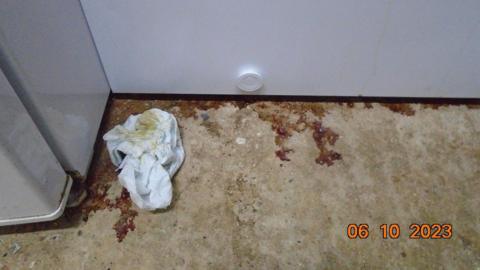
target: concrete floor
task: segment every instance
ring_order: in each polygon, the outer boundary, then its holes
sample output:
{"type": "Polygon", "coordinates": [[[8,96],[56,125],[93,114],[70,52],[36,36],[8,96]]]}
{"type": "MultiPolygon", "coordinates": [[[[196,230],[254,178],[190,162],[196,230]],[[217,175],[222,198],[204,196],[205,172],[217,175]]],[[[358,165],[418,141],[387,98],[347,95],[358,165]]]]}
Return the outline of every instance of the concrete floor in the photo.
{"type": "Polygon", "coordinates": [[[480,132],[480,108],[476,106],[436,106],[416,104],[397,104],[270,102],[170,101],[113,99],[101,130],[102,134],[134,113],[140,113],[149,108],[157,107],[174,113],[179,121],[187,158],[174,180],[174,201],[169,209],[147,213],[136,208],[116,180],[116,172],[109,160],[104,143],[99,144],[87,181],[90,196],[80,207],[67,210],[64,216],[56,222],[0,228],[0,269],[326,269],[480,269],[480,132]],[[451,224],[454,229],[452,239],[409,239],[411,223],[426,224],[451,224]],[[350,223],[370,225],[368,239],[348,239],[346,229],[350,223]],[[399,239],[382,239],[380,224],[398,223],[401,230],[399,239]]]}

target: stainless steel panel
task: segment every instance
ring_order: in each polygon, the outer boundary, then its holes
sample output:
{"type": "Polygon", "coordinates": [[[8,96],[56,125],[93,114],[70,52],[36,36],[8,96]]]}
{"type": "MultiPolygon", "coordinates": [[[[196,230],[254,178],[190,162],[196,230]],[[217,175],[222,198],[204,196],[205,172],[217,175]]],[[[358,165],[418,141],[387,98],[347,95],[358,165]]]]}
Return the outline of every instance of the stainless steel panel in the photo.
{"type": "Polygon", "coordinates": [[[85,176],[93,151],[93,147],[110,89],[106,79],[81,8],[78,0],[46,0],[42,1],[30,0],[21,1],[13,0],[4,0],[0,6],[0,66],[24,104],[59,161],[66,170],[76,170],[85,176]]]}
{"type": "Polygon", "coordinates": [[[4,225],[47,220],[52,219],[61,214],[70,188],[70,181],[46,143],[28,113],[25,109],[2,72],[0,70],[0,225],[4,225]]]}

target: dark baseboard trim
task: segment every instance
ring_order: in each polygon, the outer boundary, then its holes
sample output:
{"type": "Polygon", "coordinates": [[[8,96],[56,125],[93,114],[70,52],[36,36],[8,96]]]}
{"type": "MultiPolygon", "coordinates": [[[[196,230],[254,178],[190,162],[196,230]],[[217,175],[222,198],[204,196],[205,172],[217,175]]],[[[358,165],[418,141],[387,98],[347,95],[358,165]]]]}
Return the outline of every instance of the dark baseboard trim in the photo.
{"type": "Polygon", "coordinates": [[[480,105],[480,98],[442,98],[420,97],[381,97],[359,96],[297,96],[275,95],[213,95],[191,94],[156,94],[112,93],[110,98],[119,99],[152,100],[209,100],[232,101],[248,101],[252,102],[259,101],[290,101],[313,102],[355,102],[384,103],[410,103],[433,104],[447,104],[458,105],[467,104],[480,105]]]}

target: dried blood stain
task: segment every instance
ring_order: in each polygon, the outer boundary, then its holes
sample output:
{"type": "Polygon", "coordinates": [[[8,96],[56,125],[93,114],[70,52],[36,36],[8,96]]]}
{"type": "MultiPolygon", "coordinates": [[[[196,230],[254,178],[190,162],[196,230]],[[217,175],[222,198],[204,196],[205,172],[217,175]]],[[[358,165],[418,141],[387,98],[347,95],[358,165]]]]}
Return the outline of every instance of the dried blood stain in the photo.
{"type": "Polygon", "coordinates": [[[275,152],[275,153],[280,160],[285,161],[290,161],[286,154],[294,150],[290,149],[284,147],[285,142],[291,135],[287,128],[283,126],[285,124],[277,122],[272,125],[272,128],[275,130],[276,134],[275,138],[275,142],[279,147],[280,145],[280,149],[275,152]]]}
{"type": "Polygon", "coordinates": [[[327,149],[326,146],[329,145],[333,146],[337,141],[339,136],[329,128],[323,127],[321,121],[315,121],[313,127],[314,131],[313,132],[313,137],[320,152],[318,157],[315,160],[318,164],[323,165],[332,166],[336,160],[341,160],[342,158],[341,154],[332,150],[327,149]]]}
{"type": "Polygon", "coordinates": [[[93,183],[88,189],[89,194],[87,200],[82,204],[81,209],[83,216],[83,221],[87,221],[90,212],[96,212],[97,210],[101,210],[105,209],[110,208],[111,203],[107,196],[107,192],[111,185],[106,183],[93,183]]]}
{"type": "Polygon", "coordinates": [[[381,105],[389,109],[394,112],[399,113],[406,116],[412,116],[415,114],[415,110],[412,108],[410,104],[391,103],[382,103],[381,105]]]}
{"type": "Polygon", "coordinates": [[[134,219],[138,214],[136,210],[131,210],[132,203],[128,192],[124,187],[120,196],[115,199],[115,202],[111,202],[106,196],[110,185],[100,184],[91,186],[90,191],[90,196],[88,200],[82,208],[84,222],[88,220],[88,216],[90,212],[94,212],[98,210],[108,209],[110,211],[114,209],[120,209],[120,217],[117,222],[113,226],[113,228],[116,232],[118,242],[122,242],[129,231],[134,231],[135,229],[134,219]]]}
{"type": "MultiPolygon", "coordinates": [[[[261,119],[271,123],[272,129],[275,133],[275,144],[281,148],[275,151],[276,156],[283,161],[290,161],[287,155],[292,149],[285,147],[285,142],[292,136],[293,132],[302,132],[307,128],[313,131],[312,135],[320,152],[316,160],[317,164],[331,166],[337,160],[342,159],[341,154],[331,150],[327,149],[327,145],[333,146],[338,138],[338,135],[330,129],[323,126],[320,121],[312,119],[307,119],[307,113],[311,113],[310,118],[322,119],[326,111],[322,105],[317,103],[297,103],[293,102],[281,103],[269,102],[271,103],[255,103],[252,107],[258,114],[261,119]],[[291,119],[292,114],[298,116],[296,121],[291,119]]],[[[354,103],[349,102],[344,104],[349,108],[354,107],[354,103]]]]}
{"type": "Polygon", "coordinates": [[[430,104],[422,104],[423,109],[424,108],[428,108],[433,110],[437,110],[441,107],[447,107],[450,105],[448,104],[432,103],[430,104]]]}
{"type": "Polygon", "coordinates": [[[276,133],[275,139],[275,143],[280,146],[283,146],[284,142],[291,136],[290,132],[288,131],[286,127],[274,124],[277,127],[273,127],[276,133]]]}
{"type": "Polygon", "coordinates": [[[134,219],[138,214],[138,212],[130,209],[132,205],[132,200],[131,202],[130,196],[127,190],[123,187],[120,197],[117,197],[112,207],[120,210],[121,212],[120,219],[115,223],[113,227],[116,232],[116,237],[117,235],[118,242],[122,242],[126,236],[129,231],[134,231],[135,229],[134,219]]]}
{"type": "Polygon", "coordinates": [[[293,149],[286,148],[282,147],[282,148],[276,151],[275,152],[276,155],[280,160],[285,161],[289,161],[291,160],[287,157],[287,153],[292,152],[293,152],[293,149]]]}
{"type": "Polygon", "coordinates": [[[466,104],[466,107],[469,109],[480,109],[480,102],[475,103],[477,104],[466,104]]]}
{"type": "Polygon", "coordinates": [[[128,191],[123,188],[121,194],[113,201],[107,197],[108,190],[110,189],[112,182],[116,181],[117,177],[115,168],[110,161],[104,145],[102,144],[99,149],[99,155],[94,157],[95,160],[92,164],[92,171],[87,179],[88,193],[88,197],[79,208],[80,208],[84,222],[87,221],[90,213],[106,209],[110,211],[114,209],[120,209],[120,217],[113,226],[113,228],[116,232],[117,238],[120,243],[123,240],[129,231],[135,230],[134,219],[138,214],[135,210],[131,210],[132,204],[128,191]]]}

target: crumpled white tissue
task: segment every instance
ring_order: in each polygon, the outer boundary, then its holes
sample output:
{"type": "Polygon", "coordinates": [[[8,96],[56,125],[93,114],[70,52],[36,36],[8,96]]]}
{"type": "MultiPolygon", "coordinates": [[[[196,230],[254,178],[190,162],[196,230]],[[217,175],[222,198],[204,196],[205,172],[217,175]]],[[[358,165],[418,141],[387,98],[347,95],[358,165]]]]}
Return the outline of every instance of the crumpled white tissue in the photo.
{"type": "Polygon", "coordinates": [[[102,137],[107,143],[108,150],[112,163],[120,169],[119,182],[129,191],[132,201],[140,208],[150,210],[169,207],[172,199],[172,188],[171,179],[183,162],[185,155],[176,119],[172,114],[158,109],[150,109],[139,115],[130,115],[123,125],[117,125],[102,137]]]}

